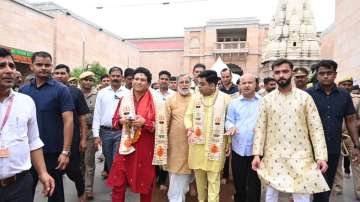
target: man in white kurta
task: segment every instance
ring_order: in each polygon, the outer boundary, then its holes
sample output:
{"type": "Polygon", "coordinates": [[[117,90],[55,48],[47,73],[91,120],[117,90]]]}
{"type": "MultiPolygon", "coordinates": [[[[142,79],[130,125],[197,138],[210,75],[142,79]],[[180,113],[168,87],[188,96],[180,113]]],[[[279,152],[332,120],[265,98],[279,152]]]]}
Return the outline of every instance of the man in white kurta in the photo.
{"type": "Polygon", "coordinates": [[[310,194],[322,192],[329,190],[328,186],[320,171],[325,172],[326,168],[327,152],[322,124],[317,109],[313,100],[310,95],[301,90],[291,86],[292,69],[293,67],[292,62],[285,60],[274,61],[273,72],[274,70],[274,78],[278,84],[278,88],[264,97],[260,110],[260,115],[256,125],[253,148],[253,154],[255,157],[253,161],[253,169],[257,170],[259,176],[267,187],[266,197],[266,201],[277,201],[279,192],[293,193],[294,202],[305,202],[310,201],[310,194]],[[260,164],[260,156],[263,157],[260,164]]]}

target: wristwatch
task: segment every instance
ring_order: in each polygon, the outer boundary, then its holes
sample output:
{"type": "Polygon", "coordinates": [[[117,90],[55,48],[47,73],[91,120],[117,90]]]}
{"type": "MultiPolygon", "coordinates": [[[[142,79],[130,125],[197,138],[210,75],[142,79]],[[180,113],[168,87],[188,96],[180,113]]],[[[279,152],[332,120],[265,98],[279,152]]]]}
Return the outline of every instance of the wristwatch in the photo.
{"type": "Polygon", "coordinates": [[[65,154],[64,155],[69,157],[71,154],[71,153],[72,152],[63,150],[61,153],[61,154],[65,154]]]}

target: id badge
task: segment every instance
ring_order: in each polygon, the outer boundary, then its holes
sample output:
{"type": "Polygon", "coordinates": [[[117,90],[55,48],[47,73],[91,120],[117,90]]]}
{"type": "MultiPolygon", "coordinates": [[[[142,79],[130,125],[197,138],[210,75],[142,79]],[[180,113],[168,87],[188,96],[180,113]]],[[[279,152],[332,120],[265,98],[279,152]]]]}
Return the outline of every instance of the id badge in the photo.
{"type": "Polygon", "coordinates": [[[9,149],[6,147],[1,143],[0,144],[0,158],[4,158],[9,157],[9,149]]]}

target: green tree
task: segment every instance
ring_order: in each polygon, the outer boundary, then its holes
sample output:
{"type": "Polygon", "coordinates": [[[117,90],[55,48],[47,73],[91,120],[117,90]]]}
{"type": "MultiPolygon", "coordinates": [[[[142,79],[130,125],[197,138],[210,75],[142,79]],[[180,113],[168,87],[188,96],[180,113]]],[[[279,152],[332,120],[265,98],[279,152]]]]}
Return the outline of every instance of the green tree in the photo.
{"type": "Polygon", "coordinates": [[[108,71],[105,67],[101,66],[101,64],[97,62],[95,62],[87,66],[88,68],[88,69],[85,67],[78,67],[73,69],[70,74],[71,74],[72,78],[73,77],[79,78],[80,74],[86,71],[90,71],[94,73],[95,75],[95,82],[97,85],[100,81],[100,77],[107,74],[108,72],[108,71]]]}
{"type": "Polygon", "coordinates": [[[104,67],[100,65],[101,64],[97,62],[92,64],[91,64],[88,70],[94,73],[96,78],[95,78],[96,80],[97,85],[100,81],[100,77],[104,75],[108,74],[108,70],[104,67]]]}
{"type": "Polygon", "coordinates": [[[72,69],[70,73],[71,77],[79,78],[80,74],[84,72],[85,71],[87,70],[83,67],[77,67],[73,69],[72,69]]]}

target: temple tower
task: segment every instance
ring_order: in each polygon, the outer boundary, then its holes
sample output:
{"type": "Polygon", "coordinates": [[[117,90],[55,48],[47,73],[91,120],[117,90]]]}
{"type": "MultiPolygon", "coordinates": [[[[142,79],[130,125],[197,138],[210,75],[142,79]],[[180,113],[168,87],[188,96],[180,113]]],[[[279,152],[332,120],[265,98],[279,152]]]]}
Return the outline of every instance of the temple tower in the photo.
{"type": "Polygon", "coordinates": [[[294,63],[295,67],[304,67],[309,69],[311,65],[319,60],[320,52],[320,40],[316,30],[315,24],[310,4],[310,0],[279,0],[276,12],[271,21],[269,28],[268,36],[265,41],[262,53],[262,67],[260,70],[260,77],[262,78],[271,75],[271,65],[274,60],[281,58],[285,58],[290,60],[294,63]]]}

